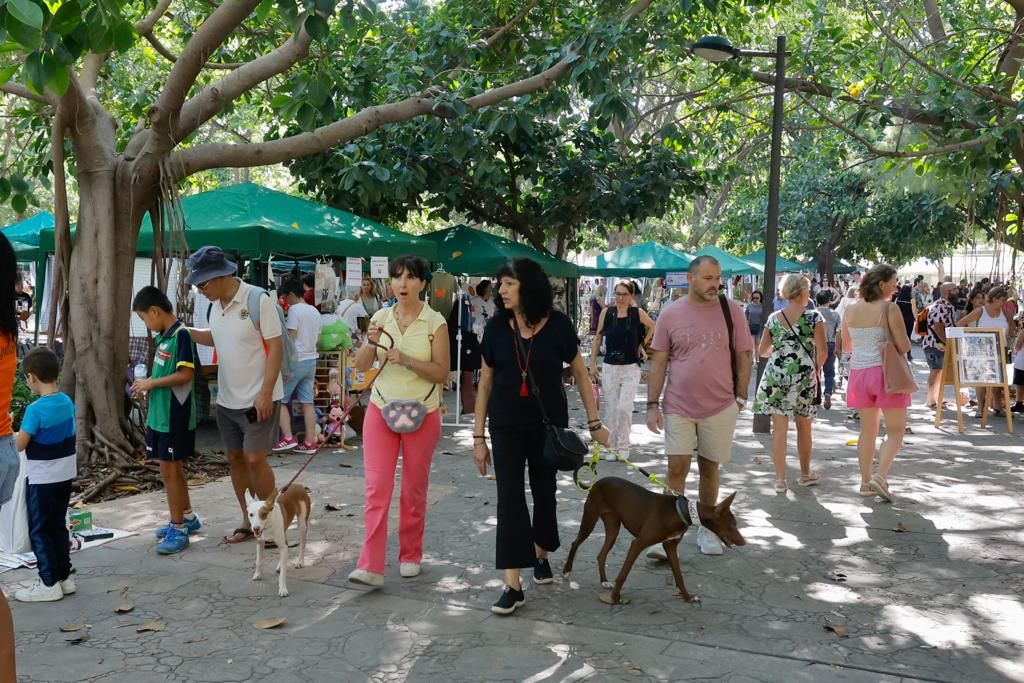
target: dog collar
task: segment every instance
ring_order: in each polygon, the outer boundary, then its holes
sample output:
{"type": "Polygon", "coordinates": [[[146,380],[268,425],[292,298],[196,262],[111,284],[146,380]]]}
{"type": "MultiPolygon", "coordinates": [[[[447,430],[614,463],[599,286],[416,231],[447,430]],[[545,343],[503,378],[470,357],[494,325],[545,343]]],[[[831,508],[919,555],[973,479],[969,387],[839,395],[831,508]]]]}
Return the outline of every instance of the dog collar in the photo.
{"type": "Polygon", "coordinates": [[[692,520],[692,525],[698,527],[702,526],[698,511],[698,499],[686,499],[687,505],[688,515],[692,520]]]}
{"type": "Polygon", "coordinates": [[[689,500],[684,497],[680,496],[676,498],[675,504],[677,513],[683,522],[688,526],[695,526],[700,527],[701,525],[695,500],[689,500]]]}

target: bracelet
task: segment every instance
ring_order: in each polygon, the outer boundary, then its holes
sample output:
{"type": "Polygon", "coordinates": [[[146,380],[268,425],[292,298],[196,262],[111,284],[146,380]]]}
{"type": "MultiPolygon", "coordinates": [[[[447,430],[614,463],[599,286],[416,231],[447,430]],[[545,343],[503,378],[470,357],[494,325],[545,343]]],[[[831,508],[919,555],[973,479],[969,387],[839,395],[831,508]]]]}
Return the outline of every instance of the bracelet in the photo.
{"type": "Polygon", "coordinates": [[[483,435],[473,435],[473,439],[476,440],[484,440],[487,438],[483,435]]]}
{"type": "Polygon", "coordinates": [[[589,419],[586,424],[588,425],[601,422],[601,418],[596,418],[592,419],[589,419]]]}
{"type": "Polygon", "coordinates": [[[588,430],[592,433],[598,431],[604,427],[599,421],[596,426],[588,426],[588,430]]]}
{"type": "Polygon", "coordinates": [[[646,404],[647,408],[659,406],[661,402],[657,401],[648,401],[646,404]]]}

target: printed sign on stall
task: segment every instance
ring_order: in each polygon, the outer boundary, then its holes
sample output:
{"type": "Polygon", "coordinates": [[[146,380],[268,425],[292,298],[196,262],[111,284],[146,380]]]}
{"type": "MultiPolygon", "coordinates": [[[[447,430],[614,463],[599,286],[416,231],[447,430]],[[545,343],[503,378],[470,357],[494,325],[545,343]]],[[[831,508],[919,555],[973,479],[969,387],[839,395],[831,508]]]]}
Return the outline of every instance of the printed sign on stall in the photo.
{"type": "Polygon", "coordinates": [[[377,279],[385,279],[389,277],[389,266],[387,257],[372,256],[370,266],[371,277],[377,279]]]}
{"type": "Polygon", "coordinates": [[[357,257],[346,257],[346,287],[351,288],[357,288],[361,286],[362,276],[362,260],[357,257]]]}

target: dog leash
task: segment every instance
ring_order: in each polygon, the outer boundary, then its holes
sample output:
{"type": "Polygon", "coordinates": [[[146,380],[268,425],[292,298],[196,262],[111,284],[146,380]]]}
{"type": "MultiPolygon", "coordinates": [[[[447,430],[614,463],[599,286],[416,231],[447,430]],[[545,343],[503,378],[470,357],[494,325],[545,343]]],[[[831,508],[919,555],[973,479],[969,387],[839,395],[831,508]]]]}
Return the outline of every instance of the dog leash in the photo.
{"type": "Polygon", "coordinates": [[[675,496],[679,497],[683,495],[676,491],[656,475],[632,462],[613,449],[602,447],[599,443],[594,442],[591,458],[574,471],[574,482],[579,490],[588,492],[597,479],[597,467],[601,447],[614,455],[616,459],[632,467],[642,474],[650,482],[675,496]],[[582,481],[581,474],[585,471],[590,472],[587,481],[582,481]]]}
{"type": "MultiPolygon", "coordinates": [[[[355,401],[350,402],[349,407],[342,412],[341,421],[343,425],[353,409],[372,389],[374,383],[388,363],[388,359],[386,355],[377,373],[358,396],[355,401]]],[[[322,452],[319,449],[311,455],[292,477],[285,486],[280,489],[280,493],[284,493],[302,473],[312,461],[322,452]]],[[[367,340],[368,344],[376,348],[384,350],[386,352],[391,350],[394,346],[394,340],[392,336],[381,328],[380,332],[381,336],[387,338],[389,345],[385,346],[378,342],[374,342],[367,340]]]]}

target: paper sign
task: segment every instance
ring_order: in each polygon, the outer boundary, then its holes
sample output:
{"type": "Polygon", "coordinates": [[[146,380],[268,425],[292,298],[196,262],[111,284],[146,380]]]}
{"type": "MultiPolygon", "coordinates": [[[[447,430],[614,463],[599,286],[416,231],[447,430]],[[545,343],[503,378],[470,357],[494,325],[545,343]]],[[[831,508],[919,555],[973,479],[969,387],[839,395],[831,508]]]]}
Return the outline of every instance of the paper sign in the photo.
{"type": "Polygon", "coordinates": [[[361,259],[357,257],[346,257],[346,287],[353,288],[357,288],[361,286],[362,276],[362,266],[361,259]]]}
{"type": "Polygon", "coordinates": [[[965,334],[965,328],[961,327],[946,327],[945,332],[946,338],[951,339],[960,339],[964,338],[965,334]]]}
{"type": "Polygon", "coordinates": [[[682,287],[688,285],[687,277],[687,273],[681,272],[668,272],[665,276],[665,288],[682,287]]]}
{"type": "Polygon", "coordinates": [[[372,278],[381,278],[385,279],[389,277],[389,266],[387,257],[381,257],[373,256],[371,259],[370,270],[372,278]]]}

